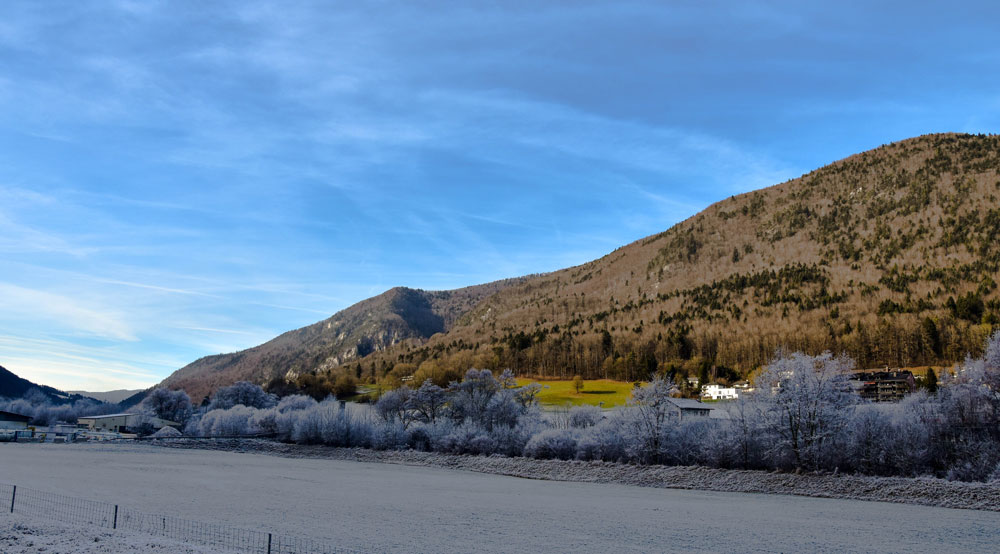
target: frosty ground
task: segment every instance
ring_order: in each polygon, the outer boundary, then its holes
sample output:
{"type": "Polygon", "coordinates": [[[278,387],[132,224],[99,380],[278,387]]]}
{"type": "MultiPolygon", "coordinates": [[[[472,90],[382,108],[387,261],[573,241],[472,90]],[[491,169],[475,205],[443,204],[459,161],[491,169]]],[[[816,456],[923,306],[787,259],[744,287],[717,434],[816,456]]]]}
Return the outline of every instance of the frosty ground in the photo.
{"type": "MultiPolygon", "coordinates": [[[[1000,536],[1000,513],[850,500],[650,488],[615,484],[534,480],[442,468],[305,457],[296,458],[212,450],[171,449],[139,444],[0,444],[0,482],[125,505],[148,512],[334,542],[350,550],[397,552],[497,552],[546,550],[695,551],[990,551],[1000,536]]],[[[0,513],[0,538],[10,539],[16,525],[49,525],[15,519],[0,513]]],[[[70,552],[74,549],[54,546],[47,552],[70,552]]],[[[129,552],[128,547],[90,552],[129,552]]],[[[79,541],[95,539],[81,532],[79,541]]]]}

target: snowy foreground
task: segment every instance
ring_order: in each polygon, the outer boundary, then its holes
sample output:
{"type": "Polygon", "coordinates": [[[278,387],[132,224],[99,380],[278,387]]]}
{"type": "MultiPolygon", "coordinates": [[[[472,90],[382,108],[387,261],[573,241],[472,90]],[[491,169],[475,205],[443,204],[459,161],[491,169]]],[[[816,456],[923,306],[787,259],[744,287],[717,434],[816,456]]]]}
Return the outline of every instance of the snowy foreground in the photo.
{"type": "Polygon", "coordinates": [[[136,533],[99,528],[85,528],[42,519],[28,518],[19,514],[2,514],[0,518],[0,552],[8,554],[51,553],[96,554],[109,554],[157,552],[175,554],[208,554],[216,551],[211,548],[182,543],[165,538],[136,533]]]}
{"type": "MultiPolygon", "coordinates": [[[[330,541],[349,550],[383,552],[623,551],[628,552],[679,551],[993,551],[1000,536],[1000,512],[779,495],[711,492],[630,486],[620,484],[535,480],[435,467],[312,457],[292,457],[197,449],[166,448],[144,444],[0,444],[0,481],[34,489],[126,505],[147,512],[330,541]]],[[[5,552],[202,552],[196,544],[185,550],[165,539],[72,527],[0,513],[0,548],[5,552]]]]}

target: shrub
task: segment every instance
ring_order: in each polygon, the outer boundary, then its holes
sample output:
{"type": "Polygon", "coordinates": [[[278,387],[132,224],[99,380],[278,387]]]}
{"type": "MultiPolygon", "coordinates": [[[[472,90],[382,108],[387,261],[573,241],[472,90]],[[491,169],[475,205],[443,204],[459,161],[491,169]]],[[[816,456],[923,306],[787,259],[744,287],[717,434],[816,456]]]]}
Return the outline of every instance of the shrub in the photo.
{"type": "Polygon", "coordinates": [[[581,431],[577,443],[577,458],[583,460],[594,460],[612,462],[624,461],[626,457],[626,446],[622,431],[618,421],[611,419],[607,419],[598,424],[581,431]]]}
{"type": "Polygon", "coordinates": [[[541,459],[558,459],[567,460],[576,458],[579,431],[575,429],[547,429],[533,436],[527,443],[524,449],[524,456],[541,459]]]}
{"type": "Polygon", "coordinates": [[[591,427],[595,425],[603,419],[603,412],[599,407],[593,406],[576,406],[569,409],[568,420],[568,426],[575,428],[582,428],[591,427]]]}
{"type": "Polygon", "coordinates": [[[266,393],[260,386],[244,381],[240,381],[230,386],[218,389],[215,393],[208,408],[209,410],[228,409],[238,405],[260,409],[273,407],[278,403],[275,395],[266,393]]]}

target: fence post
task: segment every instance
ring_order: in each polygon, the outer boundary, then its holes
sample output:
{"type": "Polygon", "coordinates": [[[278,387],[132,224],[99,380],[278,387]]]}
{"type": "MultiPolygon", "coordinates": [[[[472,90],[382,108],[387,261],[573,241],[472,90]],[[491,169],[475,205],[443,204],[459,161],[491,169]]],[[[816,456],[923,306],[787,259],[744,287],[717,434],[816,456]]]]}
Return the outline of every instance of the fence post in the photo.
{"type": "Polygon", "coordinates": [[[271,554],[272,534],[273,533],[268,533],[267,552],[267,554],[271,554]]]}
{"type": "Polygon", "coordinates": [[[13,513],[14,509],[14,505],[16,496],[16,485],[13,486],[13,487],[11,503],[10,509],[10,513],[13,513]]]}
{"type": "Polygon", "coordinates": [[[117,529],[118,509],[118,505],[115,505],[114,507],[113,528],[113,529],[117,529]]]}

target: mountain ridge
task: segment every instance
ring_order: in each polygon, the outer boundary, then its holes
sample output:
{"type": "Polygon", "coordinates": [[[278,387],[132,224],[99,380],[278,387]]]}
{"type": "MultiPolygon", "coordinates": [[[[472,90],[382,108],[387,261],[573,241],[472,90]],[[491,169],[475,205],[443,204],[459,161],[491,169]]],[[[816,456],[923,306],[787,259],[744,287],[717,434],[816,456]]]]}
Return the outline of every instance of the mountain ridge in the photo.
{"type": "Polygon", "coordinates": [[[448,291],[427,291],[405,287],[395,287],[381,294],[353,305],[322,321],[284,333],[262,345],[241,351],[203,357],[178,370],[163,381],[162,386],[185,389],[194,399],[199,400],[219,386],[224,386],[238,380],[248,380],[262,384],[276,377],[293,377],[302,373],[329,370],[348,362],[354,361],[404,341],[423,341],[448,329],[483,297],[523,279],[524,277],[497,281],[448,291]]]}
{"type": "MultiPolygon", "coordinates": [[[[1000,320],[1000,302],[993,277],[1000,268],[1000,139],[995,135],[934,134],[892,143],[836,161],[790,181],[724,199],[661,232],[628,244],[594,261],[554,272],[498,282],[503,284],[468,295],[465,302],[451,306],[450,319],[438,326],[434,310],[417,307],[405,318],[392,309],[363,336],[387,339],[342,355],[320,359],[297,355],[301,371],[344,372],[351,366],[367,379],[378,379],[402,364],[407,372],[424,362],[459,369],[472,365],[551,377],[577,374],[635,380],[658,370],[685,374],[698,371],[709,378],[733,379],[761,366],[780,347],[812,352],[830,350],[850,354],[863,365],[945,365],[981,348],[983,338],[1000,320]],[[380,335],[379,330],[394,329],[392,313],[407,323],[408,334],[380,335]]],[[[392,290],[337,313],[351,313],[385,303],[392,290]]],[[[205,371],[188,371],[188,382],[204,380],[205,371]]],[[[337,315],[314,325],[281,335],[276,340],[336,319],[337,315]]],[[[351,320],[356,329],[372,321],[351,320]]],[[[173,375],[163,384],[178,385],[173,375]]],[[[291,340],[286,346],[304,351],[291,340]]],[[[421,294],[452,295],[454,291],[421,294]]]]}
{"type": "Polygon", "coordinates": [[[37,391],[46,399],[50,402],[57,404],[61,404],[78,400],[84,398],[80,395],[65,392],[45,385],[40,385],[18,376],[0,365],[0,398],[15,399],[24,397],[30,391],[37,391]]]}

